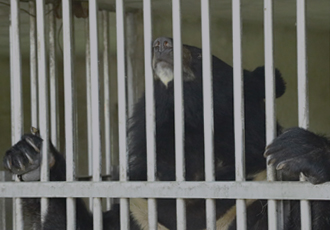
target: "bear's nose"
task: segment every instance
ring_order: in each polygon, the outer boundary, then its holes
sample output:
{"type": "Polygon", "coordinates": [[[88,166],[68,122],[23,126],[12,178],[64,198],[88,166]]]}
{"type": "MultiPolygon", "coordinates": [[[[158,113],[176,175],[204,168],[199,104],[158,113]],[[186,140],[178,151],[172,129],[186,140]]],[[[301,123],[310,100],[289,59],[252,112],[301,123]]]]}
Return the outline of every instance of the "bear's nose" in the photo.
{"type": "Polygon", "coordinates": [[[153,46],[154,50],[159,52],[163,52],[168,49],[172,49],[173,45],[172,40],[171,38],[164,37],[160,37],[154,40],[156,41],[153,42],[153,46]]]}

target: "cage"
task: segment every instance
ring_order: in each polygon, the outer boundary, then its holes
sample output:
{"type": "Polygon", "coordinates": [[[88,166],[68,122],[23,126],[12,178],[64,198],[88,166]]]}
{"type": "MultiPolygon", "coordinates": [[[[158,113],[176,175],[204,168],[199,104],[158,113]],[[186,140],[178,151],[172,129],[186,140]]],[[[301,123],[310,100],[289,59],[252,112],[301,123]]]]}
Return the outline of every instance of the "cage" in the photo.
{"type": "MultiPolygon", "coordinates": [[[[309,0],[285,1],[258,0],[254,1],[241,0],[203,1],[194,0],[162,1],[141,0],[63,1],[24,1],[12,0],[0,2],[1,27],[0,62],[3,73],[1,88],[2,99],[0,127],[6,133],[0,141],[2,148],[1,158],[5,157],[5,151],[21,139],[22,134],[29,132],[31,126],[38,128],[43,139],[50,140],[59,151],[65,154],[66,164],[66,181],[49,182],[51,155],[47,154],[51,147],[47,141],[43,141],[40,181],[24,182],[5,171],[0,172],[0,229],[25,229],[29,220],[21,206],[24,198],[41,198],[41,223],[54,197],[66,199],[66,230],[81,227],[75,220],[81,210],[76,209],[77,199],[82,197],[93,214],[92,229],[108,229],[102,224],[104,212],[109,211],[114,203],[120,206],[120,229],[132,229],[132,206],[143,205],[149,211],[141,211],[140,229],[197,229],[187,219],[188,203],[192,200],[205,200],[202,229],[232,229],[233,222],[240,229],[250,229],[247,210],[253,200],[262,199],[267,201],[268,229],[285,229],[285,221],[290,212],[290,200],[300,200],[301,212],[301,229],[312,229],[310,200],[329,200],[327,183],[315,186],[305,182],[282,182],[272,166],[267,167],[267,181],[251,181],[246,171],[245,145],[246,141],[244,111],[244,69],[251,71],[258,66],[265,66],[265,145],[270,144],[277,135],[276,120],[285,128],[299,126],[320,133],[328,133],[330,129],[330,86],[329,75],[330,51],[329,47],[330,3],[326,0],[313,1],[309,0]],[[175,181],[159,180],[157,162],[156,117],[154,91],[153,40],[164,36],[173,38],[174,87],[175,147],[175,181]],[[185,130],[184,89],[183,83],[185,63],[180,60],[185,51],[181,44],[186,44],[202,48],[203,94],[202,116],[205,154],[204,163],[205,173],[202,180],[186,180],[185,130]],[[215,175],[214,116],[213,88],[214,64],[211,54],[233,67],[233,96],[235,148],[235,163],[232,167],[234,179],[218,180],[215,175]],[[146,153],[147,181],[129,181],[129,149],[130,145],[129,122],[142,95],[145,95],[146,143],[146,153]],[[234,200],[234,204],[225,211],[235,212],[225,224],[221,214],[216,215],[217,200],[234,200]],[[286,93],[280,98],[275,100],[276,68],[280,70],[286,83],[286,93]],[[175,212],[164,214],[160,211],[164,199],[175,199],[175,212]],[[162,224],[161,215],[168,215],[176,217],[173,225],[162,224]]],[[[31,227],[38,229],[37,223],[31,227]]]]}

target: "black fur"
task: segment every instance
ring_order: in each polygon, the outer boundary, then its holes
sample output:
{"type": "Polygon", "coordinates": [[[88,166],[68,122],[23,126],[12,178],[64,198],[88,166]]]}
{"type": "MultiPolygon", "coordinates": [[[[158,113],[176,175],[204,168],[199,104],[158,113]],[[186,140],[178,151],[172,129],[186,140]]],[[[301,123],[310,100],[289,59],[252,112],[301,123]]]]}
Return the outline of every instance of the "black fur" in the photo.
{"type": "MultiPolygon", "coordinates": [[[[304,129],[295,127],[287,130],[273,141],[273,143],[266,147],[265,156],[268,157],[268,164],[272,164],[286,176],[289,180],[296,180],[299,178],[299,174],[302,173],[306,176],[307,180],[314,184],[324,183],[325,182],[330,181],[330,140],[324,136],[313,133],[304,129]]],[[[312,223],[313,229],[322,230],[330,229],[330,202],[326,201],[311,201],[312,219],[312,223]]],[[[291,205],[292,207],[290,219],[288,220],[287,229],[300,229],[300,210],[298,201],[294,201],[291,205]]]]}
{"type": "MultiPolygon", "coordinates": [[[[202,77],[202,52],[199,48],[183,45],[184,57],[183,63],[184,95],[185,137],[186,181],[204,181],[204,155],[202,77]]],[[[231,67],[219,59],[213,56],[212,60],[213,72],[214,112],[214,140],[216,180],[227,181],[235,179],[234,145],[233,114],[233,71],[231,67]]],[[[253,180],[253,175],[265,169],[265,159],[263,155],[265,147],[264,81],[264,68],[260,67],[252,72],[244,70],[246,168],[247,177],[253,180]]],[[[174,123],[174,112],[173,81],[169,81],[166,87],[161,76],[155,76],[156,130],[157,172],[158,179],[162,181],[175,181],[174,123]]],[[[128,148],[130,157],[129,176],[132,181],[146,181],[145,99],[144,95],[136,104],[133,115],[129,121],[129,144],[128,148]]],[[[23,174],[22,161],[26,172],[30,167],[25,155],[33,154],[35,162],[41,158],[25,139],[29,136],[39,148],[42,139],[33,135],[27,135],[17,144],[7,151],[4,161],[5,167],[15,173],[19,171],[23,174]]],[[[187,200],[187,230],[205,229],[205,200],[187,200]]],[[[50,199],[50,208],[46,218],[45,229],[65,229],[65,199],[50,199]]],[[[158,62],[173,69],[172,40],[167,38],[158,38],[154,44],[154,55],[153,66],[155,71],[158,62]]],[[[267,209],[264,201],[257,201],[248,207],[248,229],[267,229],[267,209]]],[[[169,229],[176,229],[175,200],[165,199],[158,199],[158,221],[169,229]]],[[[65,181],[65,160],[55,148],[51,147],[51,153],[55,160],[50,172],[51,180],[65,181]]],[[[92,229],[92,219],[81,199],[77,199],[77,229],[92,229]]],[[[114,205],[111,211],[104,213],[104,229],[119,229],[119,205],[114,205]]],[[[281,145],[282,135],[268,147],[266,154],[271,155],[273,159],[283,159],[281,152],[277,152],[279,145],[290,156],[294,147],[288,144],[281,145]]],[[[216,214],[218,219],[222,216],[235,204],[235,200],[217,200],[216,214]]],[[[33,216],[39,216],[39,199],[28,199],[25,203],[26,212],[33,216]]],[[[285,85],[280,73],[276,69],[276,96],[280,97],[285,91],[285,85]]],[[[295,221],[299,218],[294,204],[292,218],[288,219],[287,229],[299,229],[295,221]]],[[[318,218],[327,210],[325,204],[314,202],[313,206],[318,218]]],[[[314,174],[310,173],[316,182],[323,182],[329,179],[317,171],[314,174]]],[[[140,230],[138,223],[131,217],[131,230],[140,230]]],[[[320,222],[316,221],[314,229],[330,229],[329,226],[318,228],[320,222]]],[[[314,168],[311,162],[306,161],[306,169],[314,168]]],[[[323,142],[329,144],[324,138],[315,136],[315,143],[321,138],[323,142]]],[[[295,174],[302,168],[296,168],[294,173],[289,170],[289,174],[295,174]]],[[[297,153],[299,157],[294,159],[304,159],[304,155],[297,153]]],[[[231,223],[231,229],[235,229],[235,223],[231,223]]],[[[278,134],[281,129],[278,125],[278,134]]],[[[315,157],[311,159],[317,160],[319,158],[315,157]]],[[[300,134],[295,138],[300,138],[300,134]]],[[[309,137],[305,141],[310,141],[309,137]]]]}
{"type": "Polygon", "coordinates": [[[281,135],[273,141],[271,145],[267,147],[265,154],[268,158],[268,164],[274,164],[278,170],[280,170],[285,174],[298,178],[301,171],[311,183],[316,184],[323,183],[330,180],[330,140],[323,136],[321,136],[301,128],[292,128],[287,130],[281,135]]]}

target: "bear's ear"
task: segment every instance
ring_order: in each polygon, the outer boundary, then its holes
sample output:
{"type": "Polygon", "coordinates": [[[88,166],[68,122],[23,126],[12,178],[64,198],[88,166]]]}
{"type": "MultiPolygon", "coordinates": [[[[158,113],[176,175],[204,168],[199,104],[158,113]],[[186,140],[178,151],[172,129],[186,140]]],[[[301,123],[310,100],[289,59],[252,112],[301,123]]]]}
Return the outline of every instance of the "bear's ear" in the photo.
{"type": "MultiPolygon", "coordinates": [[[[245,86],[247,91],[251,91],[247,94],[265,98],[265,70],[264,66],[260,66],[262,67],[257,67],[254,71],[250,72],[250,74],[245,77],[245,86]],[[253,89],[253,91],[249,90],[253,89]]],[[[275,85],[276,89],[275,94],[276,92],[276,98],[277,98],[281,97],[284,93],[286,88],[284,79],[283,79],[281,74],[279,70],[275,68],[275,85]]]]}

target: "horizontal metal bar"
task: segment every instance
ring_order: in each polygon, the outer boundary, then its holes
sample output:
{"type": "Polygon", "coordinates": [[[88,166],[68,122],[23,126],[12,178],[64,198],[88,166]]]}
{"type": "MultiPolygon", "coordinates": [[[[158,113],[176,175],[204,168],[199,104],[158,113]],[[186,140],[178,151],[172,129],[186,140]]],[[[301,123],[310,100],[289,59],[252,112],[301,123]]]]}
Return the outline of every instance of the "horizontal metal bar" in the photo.
{"type": "Polygon", "coordinates": [[[19,183],[11,182],[0,182],[0,197],[10,198],[13,197],[100,197],[141,198],[145,197],[154,198],[201,198],[205,199],[209,198],[222,199],[273,199],[296,200],[302,199],[313,200],[330,200],[330,183],[325,183],[321,185],[313,185],[307,182],[274,182],[270,183],[266,181],[262,182],[236,182],[231,182],[23,182],[19,183]]]}

